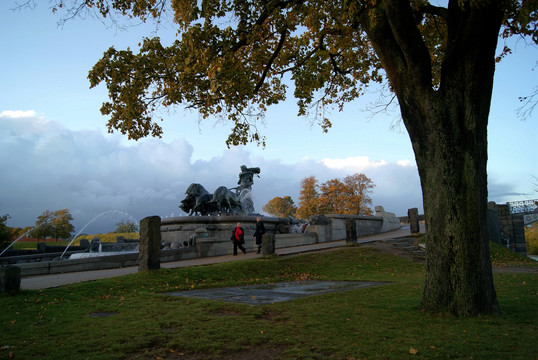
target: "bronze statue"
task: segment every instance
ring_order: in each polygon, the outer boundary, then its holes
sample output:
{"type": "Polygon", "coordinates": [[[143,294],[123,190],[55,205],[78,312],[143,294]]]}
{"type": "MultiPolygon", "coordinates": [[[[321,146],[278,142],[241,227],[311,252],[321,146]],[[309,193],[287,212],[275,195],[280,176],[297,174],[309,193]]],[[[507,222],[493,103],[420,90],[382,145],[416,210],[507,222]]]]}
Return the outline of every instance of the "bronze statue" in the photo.
{"type": "Polygon", "coordinates": [[[190,216],[193,215],[215,215],[225,213],[239,213],[250,214],[254,213],[254,209],[251,192],[251,187],[254,183],[253,179],[256,174],[259,178],[260,168],[257,167],[249,168],[242,164],[238,183],[239,187],[229,189],[224,186],[220,186],[212,195],[200,184],[194,183],[190,185],[186,191],[186,196],[179,207],[190,216]],[[235,189],[235,193],[231,191],[235,189]]]}

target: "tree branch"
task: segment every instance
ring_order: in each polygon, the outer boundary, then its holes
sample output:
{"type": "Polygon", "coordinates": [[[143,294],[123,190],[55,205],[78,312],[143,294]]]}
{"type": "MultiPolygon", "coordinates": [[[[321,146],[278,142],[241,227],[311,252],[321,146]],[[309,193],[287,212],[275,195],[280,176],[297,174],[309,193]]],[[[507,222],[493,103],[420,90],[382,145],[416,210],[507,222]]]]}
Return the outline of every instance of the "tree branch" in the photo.
{"type": "Polygon", "coordinates": [[[287,36],[287,29],[285,28],[281,30],[280,34],[281,36],[278,44],[277,47],[273,53],[266,66],[264,70],[260,79],[256,85],[254,91],[257,93],[263,84],[268,73],[274,61],[277,57],[281,50],[283,46],[287,36]]]}

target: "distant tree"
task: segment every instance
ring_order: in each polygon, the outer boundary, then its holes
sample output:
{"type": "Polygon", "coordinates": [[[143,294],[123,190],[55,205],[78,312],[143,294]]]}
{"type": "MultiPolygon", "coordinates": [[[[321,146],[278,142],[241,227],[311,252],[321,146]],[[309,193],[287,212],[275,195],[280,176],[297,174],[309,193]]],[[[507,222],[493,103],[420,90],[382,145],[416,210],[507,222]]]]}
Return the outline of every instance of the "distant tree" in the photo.
{"type": "Polygon", "coordinates": [[[33,228],[32,226],[28,226],[23,228],[18,227],[14,227],[10,229],[11,231],[11,235],[13,239],[17,239],[25,235],[30,233],[33,228]]]}
{"type": "Polygon", "coordinates": [[[51,224],[54,214],[51,210],[46,210],[38,217],[33,230],[30,232],[30,236],[38,239],[44,239],[52,235],[52,228],[51,224]]]}
{"type": "Polygon", "coordinates": [[[334,213],[340,214],[369,215],[372,213],[371,208],[372,201],[369,195],[374,185],[372,181],[364,174],[357,173],[347,176],[341,180],[336,178],[319,185],[317,179],[313,176],[303,179],[301,183],[301,191],[299,207],[297,211],[298,217],[305,219],[312,215],[334,213]]]}
{"type": "Polygon", "coordinates": [[[29,235],[38,239],[43,239],[49,237],[53,237],[57,239],[62,238],[68,238],[74,230],[74,226],[70,223],[73,219],[68,209],[62,209],[54,212],[46,209],[38,218],[33,230],[32,230],[29,235]]]}
{"type": "Polygon", "coordinates": [[[271,200],[265,205],[262,208],[263,211],[271,215],[278,217],[294,217],[297,210],[297,208],[294,203],[290,196],[285,196],[283,197],[276,197],[271,200]]]}
{"type": "Polygon", "coordinates": [[[357,173],[357,174],[346,176],[343,180],[337,179],[332,179],[320,185],[319,207],[325,213],[347,214],[354,215],[372,215],[371,207],[372,201],[369,195],[371,189],[375,186],[371,180],[366,175],[357,173]]]}
{"type": "Polygon", "coordinates": [[[372,213],[372,200],[370,197],[372,190],[375,186],[371,179],[361,173],[357,173],[345,177],[343,181],[347,191],[347,196],[344,201],[345,207],[350,214],[371,215],[372,213]]]}
{"type": "Polygon", "coordinates": [[[8,227],[6,223],[9,216],[7,213],[6,215],[0,216],[0,250],[2,250],[6,248],[10,244],[13,239],[12,237],[10,228],[8,227]]]}
{"type": "Polygon", "coordinates": [[[525,230],[526,250],[528,255],[538,255],[538,222],[536,222],[531,225],[526,227],[525,230]]]}
{"type": "Polygon", "coordinates": [[[123,221],[123,220],[117,223],[116,222],[117,229],[116,227],[115,233],[133,233],[138,232],[138,225],[131,221],[123,221]]]}
{"type": "Polygon", "coordinates": [[[296,212],[296,216],[301,219],[308,219],[312,215],[320,214],[318,199],[319,197],[318,186],[319,188],[318,181],[314,176],[310,176],[301,180],[301,187],[299,200],[299,204],[298,208],[296,212]]]}
{"type": "Polygon", "coordinates": [[[51,236],[57,239],[62,238],[69,238],[74,230],[74,226],[70,223],[73,219],[73,218],[68,209],[61,209],[63,210],[58,210],[54,212],[53,218],[51,221],[51,236]]]}

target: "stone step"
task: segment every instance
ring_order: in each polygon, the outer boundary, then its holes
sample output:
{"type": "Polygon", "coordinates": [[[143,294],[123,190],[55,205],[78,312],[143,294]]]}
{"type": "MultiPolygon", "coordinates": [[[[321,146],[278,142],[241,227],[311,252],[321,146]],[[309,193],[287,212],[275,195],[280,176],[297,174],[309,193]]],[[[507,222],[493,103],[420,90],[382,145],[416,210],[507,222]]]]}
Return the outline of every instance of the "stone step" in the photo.
{"type": "Polygon", "coordinates": [[[403,249],[412,253],[416,256],[420,257],[424,257],[426,253],[425,250],[425,244],[421,244],[415,245],[416,238],[400,238],[398,239],[391,239],[385,240],[386,242],[391,244],[399,248],[403,248],[403,249]]]}
{"type": "Polygon", "coordinates": [[[386,239],[385,242],[392,244],[408,244],[413,242],[414,241],[413,239],[405,238],[398,238],[396,239],[386,239]]]}

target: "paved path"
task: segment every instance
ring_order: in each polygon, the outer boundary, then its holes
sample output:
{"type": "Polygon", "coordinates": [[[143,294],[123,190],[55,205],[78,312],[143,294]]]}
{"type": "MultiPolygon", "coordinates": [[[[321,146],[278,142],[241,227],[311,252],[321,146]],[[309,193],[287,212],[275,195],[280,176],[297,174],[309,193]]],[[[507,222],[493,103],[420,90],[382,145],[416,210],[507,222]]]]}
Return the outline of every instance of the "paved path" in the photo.
{"type": "MultiPolygon", "coordinates": [[[[75,283],[119,276],[135,273],[138,271],[138,266],[101,270],[97,270],[48,275],[25,277],[21,278],[21,289],[41,289],[55,287],[75,283]]],[[[161,263],[161,268],[173,268],[202,265],[256,258],[262,256],[254,252],[250,252],[245,255],[241,254],[237,256],[227,255],[161,263]]],[[[276,249],[277,255],[285,255],[298,254],[343,246],[347,243],[343,240],[331,242],[307,245],[295,247],[276,249]]],[[[384,233],[358,238],[358,243],[365,243],[380,240],[392,239],[410,235],[409,226],[405,226],[400,229],[384,233]]]]}

